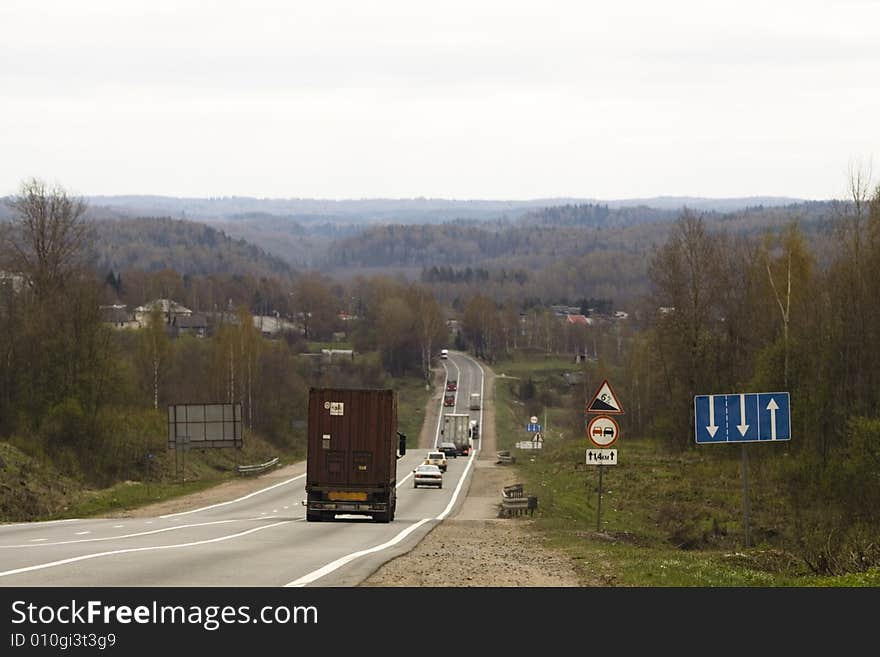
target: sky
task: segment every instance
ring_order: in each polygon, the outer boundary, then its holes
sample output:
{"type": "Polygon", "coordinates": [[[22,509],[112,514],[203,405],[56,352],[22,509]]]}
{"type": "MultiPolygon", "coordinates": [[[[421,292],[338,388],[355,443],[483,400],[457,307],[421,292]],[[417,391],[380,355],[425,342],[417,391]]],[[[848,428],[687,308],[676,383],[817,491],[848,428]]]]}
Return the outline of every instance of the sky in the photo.
{"type": "Polygon", "coordinates": [[[82,195],[151,194],[194,197],[530,199],[560,197],[618,199],[669,196],[735,197],[764,195],[819,199],[844,197],[851,167],[880,168],[880,0],[641,1],[397,0],[214,0],[1,0],[0,5],[0,195],[16,192],[25,178],[36,177],[82,195]]]}

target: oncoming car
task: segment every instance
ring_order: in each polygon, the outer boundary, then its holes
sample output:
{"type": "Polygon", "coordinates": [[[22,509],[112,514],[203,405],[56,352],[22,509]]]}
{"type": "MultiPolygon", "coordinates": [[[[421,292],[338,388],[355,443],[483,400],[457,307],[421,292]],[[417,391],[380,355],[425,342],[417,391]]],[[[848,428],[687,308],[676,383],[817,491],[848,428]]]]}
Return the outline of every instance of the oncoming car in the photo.
{"type": "Polygon", "coordinates": [[[443,359],[447,359],[448,357],[448,350],[446,349],[442,349],[440,352],[440,358],[443,359]]]}
{"type": "Polygon", "coordinates": [[[455,405],[455,395],[453,394],[449,394],[445,396],[444,401],[444,407],[454,407],[455,405]]]}
{"type": "Polygon", "coordinates": [[[447,383],[446,390],[451,392],[455,392],[457,389],[457,381],[455,380],[449,380],[447,383]]]}
{"type": "Polygon", "coordinates": [[[438,451],[430,451],[422,463],[426,465],[437,465],[443,473],[447,470],[447,461],[445,453],[438,451]]]}
{"type": "Polygon", "coordinates": [[[442,489],[442,479],[443,475],[439,467],[435,465],[431,465],[421,464],[413,472],[413,487],[417,488],[420,486],[435,486],[442,489]]]}

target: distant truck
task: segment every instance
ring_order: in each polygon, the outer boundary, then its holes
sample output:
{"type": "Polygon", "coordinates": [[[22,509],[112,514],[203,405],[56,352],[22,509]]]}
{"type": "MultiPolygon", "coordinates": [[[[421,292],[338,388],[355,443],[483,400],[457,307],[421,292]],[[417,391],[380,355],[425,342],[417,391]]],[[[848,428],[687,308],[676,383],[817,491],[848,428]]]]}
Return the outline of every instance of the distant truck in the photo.
{"type": "Polygon", "coordinates": [[[441,441],[447,442],[452,442],[456,448],[456,454],[465,456],[469,455],[471,447],[470,432],[470,416],[467,414],[444,414],[443,419],[441,441]]]}
{"type": "Polygon", "coordinates": [[[406,436],[397,431],[397,397],[393,390],[311,388],[309,398],[306,494],[306,521],[333,520],[336,514],[370,515],[374,521],[386,523],[394,519],[396,507],[396,460],[406,453],[406,436]]]}

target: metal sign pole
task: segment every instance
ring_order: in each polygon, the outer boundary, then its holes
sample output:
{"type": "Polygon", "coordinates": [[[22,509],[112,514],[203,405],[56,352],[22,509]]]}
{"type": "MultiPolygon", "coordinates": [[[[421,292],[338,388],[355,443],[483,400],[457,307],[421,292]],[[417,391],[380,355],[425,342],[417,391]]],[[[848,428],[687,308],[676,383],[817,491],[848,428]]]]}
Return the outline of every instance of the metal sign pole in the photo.
{"type": "Polygon", "coordinates": [[[748,462],[746,444],[742,443],[742,465],[743,487],[744,524],[745,544],[746,548],[750,547],[750,528],[749,524],[750,518],[749,486],[748,481],[748,462]]]}
{"type": "Polygon", "coordinates": [[[601,463],[597,466],[599,471],[598,480],[598,494],[597,517],[597,532],[601,531],[600,528],[601,508],[602,486],[602,477],[603,467],[601,463]]]}

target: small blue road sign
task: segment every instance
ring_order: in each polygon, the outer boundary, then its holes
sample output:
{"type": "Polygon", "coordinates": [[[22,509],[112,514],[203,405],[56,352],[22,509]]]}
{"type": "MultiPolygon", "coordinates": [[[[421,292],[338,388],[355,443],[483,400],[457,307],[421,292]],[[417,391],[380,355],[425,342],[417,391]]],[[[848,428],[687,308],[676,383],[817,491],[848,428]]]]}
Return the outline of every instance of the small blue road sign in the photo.
{"type": "Polygon", "coordinates": [[[789,393],[785,392],[776,393],[742,393],[736,394],[695,396],[695,439],[698,444],[713,443],[748,442],[791,440],[791,430],[789,393]]]}
{"type": "Polygon", "coordinates": [[[541,432],[542,430],[542,426],[541,424],[533,423],[528,423],[526,427],[526,431],[533,433],[541,432]]]}

